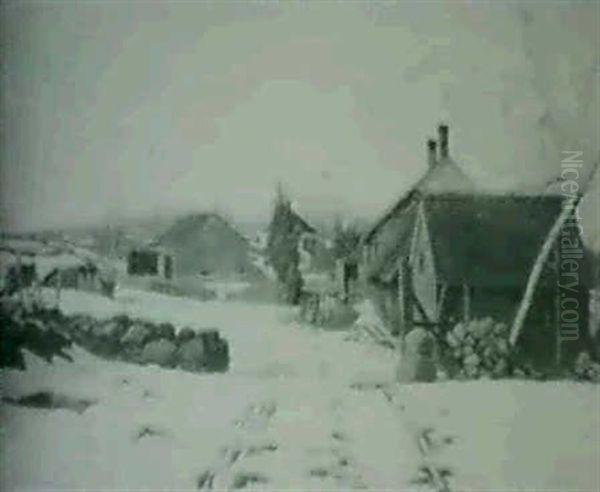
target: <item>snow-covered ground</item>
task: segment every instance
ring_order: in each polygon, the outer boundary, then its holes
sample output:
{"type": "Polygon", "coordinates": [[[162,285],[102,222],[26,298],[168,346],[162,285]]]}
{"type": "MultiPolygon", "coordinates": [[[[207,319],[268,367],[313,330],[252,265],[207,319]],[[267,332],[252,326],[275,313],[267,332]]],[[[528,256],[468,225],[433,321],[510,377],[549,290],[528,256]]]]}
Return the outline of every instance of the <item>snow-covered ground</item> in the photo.
{"type": "Polygon", "coordinates": [[[393,383],[395,356],[391,351],[347,336],[344,332],[323,332],[295,323],[292,311],[281,307],[217,301],[203,302],[125,289],[113,301],[82,292],[63,291],[61,303],[66,313],[85,312],[101,317],[122,313],[196,328],[217,327],[230,343],[232,364],[227,374],[200,374],[101,360],[79,349],[73,349],[74,362],[56,361],[51,365],[28,355],[28,371],[4,371],[0,379],[3,395],[13,398],[43,390],[94,402],[82,414],[66,409],[35,409],[3,404],[0,440],[0,486],[1,490],[112,489],[221,489],[242,488],[316,490],[366,488],[382,490],[415,490],[414,481],[424,461],[441,476],[446,475],[452,490],[599,490],[598,464],[600,460],[600,394],[597,386],[571,383],[496,382],[446,383],[398,386],[393,383]],[[418,443],[428,440],[426,460],[418,443]]]}

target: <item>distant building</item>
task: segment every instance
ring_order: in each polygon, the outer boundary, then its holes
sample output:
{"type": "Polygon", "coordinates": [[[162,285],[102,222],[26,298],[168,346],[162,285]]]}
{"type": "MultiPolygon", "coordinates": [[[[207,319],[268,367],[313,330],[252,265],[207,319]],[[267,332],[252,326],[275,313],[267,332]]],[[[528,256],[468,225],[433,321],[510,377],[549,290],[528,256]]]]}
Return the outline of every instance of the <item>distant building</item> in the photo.
{"type": "Polygon", "coordinates": [[[252,261],[250,242],[227,221],[216,213],[200,213],[186,216],[177,221],[165,232],[156,239],[155,243],[165,248],[173,254],[176,259],[174,269],[176,275],[181,277],[199,275],[222,276],[226,277],[244,275],[257,270],[252,261]]]}
{"type": "Polygon", "coordinates": [[[59,288],[69,288],[101,293],[107,295],[112,295],[115,287],[115,273],[102,259],[88,250],[76,247],[63,241],[59,242],[53,242],[46,240],[10,238],[0,243],[0,289],[3,293],[10,294],[19,290],[33,287],[46,286],[59,288]]]}

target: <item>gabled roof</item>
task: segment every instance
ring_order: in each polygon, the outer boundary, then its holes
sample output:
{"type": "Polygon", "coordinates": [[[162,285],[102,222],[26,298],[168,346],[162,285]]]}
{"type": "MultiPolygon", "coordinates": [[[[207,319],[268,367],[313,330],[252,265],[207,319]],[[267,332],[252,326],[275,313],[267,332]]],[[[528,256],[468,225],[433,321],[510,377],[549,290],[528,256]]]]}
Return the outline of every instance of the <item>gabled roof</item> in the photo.
{"type": "MultiPolygon", "coordinates": [[[[438,279],[453,285],[465,284],[480,286],[507,286],[524,285],[548,233],[557,219],[562,207],[562,198],[558,196],[540,195],[494,195],[452,194],[427,197],[424,201],[425,218],[430,235],[438,279]]],[[[581,283],[587,286],[587,277],[583,278],[586,269],[580,265],[581,283]]],[[[542,277],[542,283],[550,281],[548,277],[542,277]]]]}
{"type": "Polygon", "coordinates": [[[413,187],[403,194],[383,215],[365,235],[364,242],[369,242],[377,232],[390,218],[404,209],[415,199],[420,196],[432,195],[450,193],[468,193],[474,191],[475,187],[470,178],[462,171],[458,165],[452,158],[448,157],[441,160],[434,166],[429,168],[426,172],[413,187]]]}
{"type": "Polygon", "coordinates": [[[425,194],[465,193],[473,192],[475,187],[471,179],[461,170],[459,166],[450,156],[439,161],[434,167],[429,169],[421,180],[417,183],[416,188],[421,192],[425,194]]]}
{"type": "Polygon", "coordinates": [[[212,224],[219,223],[223,225],[237,236],[244,242],[248,242],[242,234],[237,231],[235,227],[218,214],[206,212],[193,214],[188,215],[179,219],[165,232],[155,239],[152,243],[153,247],[162,246],[167,246],[185,241],[197,234],[198,232],[203,231],[212,224]]]}
{"type": "Polygon", "coordinates": [[[292,219],[301,232],[312,233],[316,233],[316,229],[312,226],[301,216],[297,212],[292,209],[290,212],[292,219]]]}
{"type": "Polygon", "coordinates": [[[394,276],[397,271],[398,262],[399,258],[410,255],[410,245],[416,217],[417,215],[417,208],[416,203],[412,203],[400,214],[396,218],[396,222],[394,226],[394,232],[397,240],[384,251],[382,251],[376,262],[370,265],[368,273],[369,276],[378,278],[385,282],[389,282],[394,276]]]}

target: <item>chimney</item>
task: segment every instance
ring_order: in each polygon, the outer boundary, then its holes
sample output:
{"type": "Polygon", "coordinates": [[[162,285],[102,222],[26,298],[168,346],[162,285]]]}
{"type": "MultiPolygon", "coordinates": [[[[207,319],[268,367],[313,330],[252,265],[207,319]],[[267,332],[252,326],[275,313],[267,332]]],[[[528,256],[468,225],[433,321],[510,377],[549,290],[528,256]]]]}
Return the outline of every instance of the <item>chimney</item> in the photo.
{"type": "Polygon", "coordinates": [[[432,168],[436,165],[437,161],[436,149],[437,145],[436,141],[433,139],[428,139],[427,142],[427,156],[428,168],[432,168]]]}
{"type": "Polygon", "coordinates": [[[440,124],[438,127],[439,147],[440,160],[445,159],[449,157],[448,129],[448,125],[444,124],[440,124]]]}

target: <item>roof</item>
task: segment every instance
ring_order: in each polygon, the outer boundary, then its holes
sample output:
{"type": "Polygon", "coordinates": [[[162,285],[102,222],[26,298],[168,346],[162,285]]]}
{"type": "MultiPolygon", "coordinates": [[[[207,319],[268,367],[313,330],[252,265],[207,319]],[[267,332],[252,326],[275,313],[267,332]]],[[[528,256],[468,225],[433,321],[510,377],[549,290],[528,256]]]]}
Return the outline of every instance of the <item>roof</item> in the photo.
{"type": "Polygon", "coordinates": [[[227,221],[218,214],[206,212],[207,213],[199,213],[188,215],[178,220],[165,232],[152,242],[152,248],[156,248],[160,246],[164,247],[166,245],[175,244],[190,237],[214,223],[220,222],[237,235],[242,241],[246,242],[248,240],[241,234],[227,221]]]}
{"type": "Polygon", "coordinates": [[[410,255],[410,246],[416,215],[417,208],[414,204],[408,206],[402,213],[397,216],[395,227],[395,234],[397,238],[393,245],[386,250],[382,252],[378,259],[369,267],[368,276],[380,278],[383,282],[390,282],[396,273],[399,258],[410,255]]]}
{"type": "Polygon", "coordinates": [[[471,179],[462,171],[460,167],[450,156],[441,160],[433,167],[429,169],[421,180],[416,185],[417,189],[423,193],[428,194],[463,193],[473,192],[475,187],[471,179]]]}
{"type": "Polygon", "coordinates": [[[475,186],[469,177],[461,170],[459,166],[452,158],[448,157],[441,160],[434,166],[429,168],[416,184],[402,195],[382,216],[366,234],[364,240],[368,243],[377,232],[391,217],[400,212],[417,197],[422,196],[451,193],[467,193],[475,191],[475,186]]]}
{"type": "Polygon", "coordinates": [[[316,229],[312,226],[301,216],[295,211],[291,209],[290,213],[292,218],[296,224],[301,230],[301,232],[316,233],[316,229]]]}
{"type": "MultiPolygon", "coordinates": [[[[424,200],[425,216],[431,239],[437,274],[440,279],[453,285],[462,284],[488,286],[524,285],[548,233],[560,213],[562,206],[562,198],[558,196],[540,195],[486,195],[456,194],[432,196],[424,200]]],[[[587,278],[580,278],[581,282],[587,285],[587,278]]],[[[580,266],[581,276],[587,270],[580,266]]],[[[542,283],[548,281],[548,277],[542,277],[542,283]]]]}

